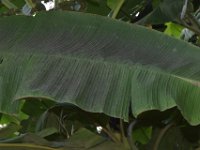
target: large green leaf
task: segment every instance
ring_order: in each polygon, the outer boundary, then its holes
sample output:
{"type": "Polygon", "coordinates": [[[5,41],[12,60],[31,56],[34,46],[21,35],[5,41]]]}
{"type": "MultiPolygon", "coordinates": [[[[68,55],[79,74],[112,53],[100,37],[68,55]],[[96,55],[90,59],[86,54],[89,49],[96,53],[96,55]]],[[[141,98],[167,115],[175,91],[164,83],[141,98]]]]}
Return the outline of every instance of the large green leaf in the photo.
{"type": "Polygon", "coordinates": [[[50,99],[60,103],[66,102],[74,104],[83,109],[92,112],[102,112],[114,117],[119,117],[128,120],[129,108],[131,107],[132,113],[136,116],[142,112],[154,109],[164,110],[176,106],[180,109],[183,115],[191,124],[195,125],[200,123],[199,109],[200,89],[199,85],[200,77],[200,49],[185,42],[170,37],[158,32],[135,25],[125,23],[111,19],[93,15],[71,12],[51,12],[39,14],[35,17],[19,16],[15,16],[0,18],[0,56],[1,60],[0,69],[0,108],[1,112],[10,113],[16,113],[20,102],[15,100],[24,99],[30,97],[50,99]]]}

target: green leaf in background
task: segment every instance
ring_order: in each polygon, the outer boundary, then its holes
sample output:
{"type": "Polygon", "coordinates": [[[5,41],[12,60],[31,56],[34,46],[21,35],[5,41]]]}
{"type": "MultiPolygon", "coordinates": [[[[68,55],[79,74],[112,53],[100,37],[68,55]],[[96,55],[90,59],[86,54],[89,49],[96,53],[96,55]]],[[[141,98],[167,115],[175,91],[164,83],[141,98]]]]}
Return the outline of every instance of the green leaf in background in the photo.
{"type": "Polygon", "coordinates": [[[12,142],[11,141],[7,143],[0,143],[0,149],[3,150],[88,150],[86,149],[95,150],[111,150],[109,149],[118,150],[128,150],[130,149],[125,147],[121,144],[114,143],[99,135],[95,134],[92,132],[86,129],[82,128],[73,135],[69,140],[62,142],[50,142],[34,134],[28,134],[24,135],[19,138],[15,138],[18,143],[12,142]],[[60,145],[61,147],[58,146],[60,145]]]}
{"type": "Polygon", "coordinates": [[[0,140],[3,139],[12,137],[14,133],[18,131],[21,127],[21,126],[15,123],[11,122],[8,124],[7,125],[7,126],[3,128],[0,128],[0,140]]]}
{"type": "Polygon", "coordinates": [[[31,0],[25,0],[26,4],[30,7],[28,8],[35,8],[36,4],[32,2],[34,1],[31,0]]]}
{"type": "Polygon", "coordinates": [[[153,8],[154,8],[158,7],[161,2],[161,0],[153,0],[152,3],[153,8]]]}
{"type": "Polygon", "coordinates": [[[25,0],[12,0],[13,5],[14,4],[20,9],[26,4],[25,0]]]}
{"type": "Polygon", "coordinates": [[[6,114],[2,114],[0,121],[0,124],[7,124],[11,122],[13,122],[17,124],[21,123],[20,122],[18,117],[11,115],[6,114]]]}
{"type": "Polygon", "coordinates": [[[179,39],[182,31],[184,27],[183,27],[180,25],[170,22],[164,24],[167,26],[167,27],[164,32],[164,33],[168,35],[179,39]]]}
{"type": "Polygon", "coordinates": [[[113,117],[122,118],[127,121],[129,117],[129,108],[131,108],[132,114],[136,116],[145,111],[154,109],[165,110],[177,106],[183,115],[192,125],[196,125],[200,123],[200,112],[199,105],[200,89],[199,85],[200,79],[200,49],[183,41],[175,39],[158,32],[135,25],[132,25],[104,17],[81,13],[56,11],[58,12],[40,13],[36,17],[14,16],[0,18],[0,57],[2,61],[0,69],[0,110],[5,113],[14,114],[19,112],[20,99],[37,98],[43,98],[52,100],[58,103],[69,103],[77,106],[85,111],[104,113],[113,117]]]}
{"type": "Polygon", "coordinates": [[[1,0],[1,3],[6,7],[9,9],[17,9],[17,6],[13,4],[13,3],[8,0],[1,0]]]}
{"type": "Polygon", "coordinates": [[[0,3],[0,14],[1,14],[8,11],[9,9],[4,6],[4,5],[0,3]]]}
{"type": "MultiPolygon", "coordinates": [[[[21,143],[22,148],[25,143],[25,145],[31,143],[29,144],[34,144],[40,146],[48,146],[50,149],[50,147],[55,148],[61,147],[65,144],[63,142],[49,141],[38,135],[33,133],[26,133],[15,137],[2,140],[0,142],[0,149],[3,149],[1,148],[2,144],[1,143],[9,143],[11,148],[13,143],[19,143],[19,147],[21,143]]],[[[8,144],[5,146],[9,147],[9,145],[8,144]]]]}
{"type": "Polygon", "coordinates": [[[66,150],[71,149],[84,150],[88,149],[95,150],[111,150],[109,149],[116,150],[129,150],[129,148],[124,147],[123,144],[120,144],[114,143],[111,141],[106,140],[106,138],[102,137],[99,135],[95,134],[90,131],[86,129],[82,128],[77,132],[68,140],[68,144],[65,147],[68,149],[66,150]]]}
{"type": "Polygon", "coordinates": [[[59,149],[61,148],[55,149],[57,148],[52,148],[44,146],[42,146],[31,144],[20,144],[16,143],[18,144],[14,144],[8,143],[9,144],[5,143],[7,144],[0,144],[0,149],[3,150],[65,150],[63,149],[59,149]]]}
{"type": "Polygon", "coordinates": [[[118,18],[125,21],[135,21],[135,18],[137,18],[137,14],[143,11],[147,3],[146,2],[148,1],[142,0],[143,1],[139,0],[125,0],[120,10],[118,16],[117,14],[117,18],[118,18]]]}
{"type": "Polygon", "coordinates": [[[23,133],[30,132],[34,132],[36,127],[36,122],[37,124],[38,120],[45,111],[50,107],[56,104],[51,101],[43,100],[28,98],[22,106],[20,113],[25,114],[27,117],[22,120],[21,123],[22,127],[21,132],[23,133]]]}
{"type": "MultiPolygon", "coordinates": [[[[137,23],[142,24],[162,24],[167,22],[174,21],[178,23],[181,23],[180,17],[180,13],[181,14],[184,2],[183,0],[164,0],[159,3],[157,1],[158,6],[154,8],[154,10],[149,14],[143,18],[137,23]]],[[[193,9],[192,4],[193,3],[189,2],[187,10],[187,12],[191,12],[193,9]]]]}
{"type": "Polygon", "coordinates": [[[190,142],[184,137],[182,132],[181,132],[180,128],[176,127],[172,127],[172,129],[171,127],[167,133],[163,136],[158,148],[158,149],[163,150],[172,150],[176,149],[187,150],[193,150],[194,148],[194,144],[190,142]]]}
{"type": "MultiPolygon", "coordinates": [[[[20,120],[21,121],[28,118],[29,116],[21,111],[20,111],[18,115],[17,116],[8,114],[2,114],[0,118],[0,124],[10,124],[8,123],[12,122],[19,125],[20,124],[20,120]]],[[[21,102],[21,106],[19,106],[21,110],[22,106],[23,108],[24,102],[21,102]]]]}
{"type": "Polygon", "coordinates": [[[70,11],[77,11],[84,12],[106,16],[109,14],[110,10],[108,6],[107,5],[107,1],[105,0],[78,0],[76,1],[72,0],[66,1],[67,0],[62,0],[60,1],[56,1],[56,9],[58,9],[70,11]]]}
{"type": "Polygon", "coordinates": [[[4,2],[7,2],[4,4],[2,0],[0,4],[0,14],[5,13],[7,13],[12,10],[13,11],[15,11],[11,9],[16,9],[20,11],[20,8],[21,10],[24,5],[25,5],[25,1],[23,0],[14,0],[10,1],[6,0],[4,2]],[[8,5],[10,6],[7,6],[8,5]]]}
{"type": "Polygon", "coordinates": [[[123,4],[125,0],[107,0],[107,5],[111,8],[112,12],[112,18],[116,18],[117,14],[119,13],[119,11],[123,4]]]}
{"type": "Polygon", "coordinates": [[[89,13],[97,14],[101,15],[106,16],[109,14],[110,10],[108,6],[107,5],[107,1],[105,0],[87,0],[87,5],[86,12],[89,13]]]}
{"type": "Polygon", "coordinates": [[[96,128],[97,126],[106,127],[109,121],[109,117],[103,114],[95,113],[91,113],[84,111],[79,108],[72,105],[66,104],[60,104],[56,106],[51,108],[43,114],[40,118],[37,123],[37,131],[39,131],[46,128],[51,128],[53,127],[58,129],[59,127],[59,133],[67,137],[71,136],[72,134],[80,128],[83,127],[87,128],[95,132],[96,132],[96,128]]]}
{"type": "Polygon", "coordinates": [[[134,141],[140,142],[142,144],[147,144],[151,138],[152,131],[152,127],[143,127],[139,128],[133,131],[133,135],[132,133],[134,141]]]}

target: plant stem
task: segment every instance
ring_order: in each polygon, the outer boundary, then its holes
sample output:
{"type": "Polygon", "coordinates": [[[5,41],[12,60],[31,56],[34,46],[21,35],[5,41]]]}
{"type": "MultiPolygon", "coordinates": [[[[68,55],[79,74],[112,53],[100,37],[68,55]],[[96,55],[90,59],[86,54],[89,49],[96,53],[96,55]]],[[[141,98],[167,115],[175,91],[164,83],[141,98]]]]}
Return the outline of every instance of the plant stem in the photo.
{"type": "Polygon", "coordinates": [[[36,4],[31,1],[33,0],[25,0],[26,4],[31,8],[35,8],[36,4]]]}
{"type": "Polygon", "coordinates": [[[182,10],[181,14],[181,18],[182,20],[185,16],[187,10],[188,0],[185,0],[182,10]]]}
{"type": "Polygon", "coordinates": [[[9,9],[15,9],[13,10],[17,9],[17,6],[12,3],[8,0],[1,0],[1,3],[7,7],[9,9]]]}
{"type": "Polygon", "coordinates": [[[122,6],[125,0],[120,0],[120,1],[117,5],[115,9],[113,11],[112,18],[116,18],[118,13],[119,13],[120,9],[122,6]]]}
{"type": "Polygon", "coordinates": [[[100,124],[96,123],[95,122],[95,126],[100,126],[102,127],[102,131],[106,133],[110,138],[112,140],[116,143],[119,143],[120,142],[115,136],[112,132],[108,124],[107,127],[102,126],[100,124]]]}
{"type": "Polygon", "coordinates": [[[163,137],[170,127],[171,128],[173,125],[174,127],[174,122],[170,123],[163,128],[160,132],[157,139],[156,140],[152,150],[158,150],[159,146],[160,143],[163,137]]]}
{"type": "Polygon", "coordinates": [[[139,121],[136,120],[132,121],[128,128],[127,133],[128,141],[131,148],[131,150],[138,150],[134,143],[133,139],[132,134],[133,129],[138,122],[139,121]]]}
{"type": "Polygon", "coordinates": [[[122,144],[123,143],[125,138],[124,126],[123,121],[124,120],[120,119],[120,126],[121,140],[122,144]]]}
{"type": "Polygon", "coordinates": [[[109,123],[106,127],[105,129],[104,126],[102,130],[116,143],[120,143],[120,142],[112,132],[111,127],[110,129],[109,123]]]}
{"type": "Polygon", "coordinates": [[[116,143],[120,143],[119,142],[116,137],[105,128],[102,128],[103,131],[116,143]]]}

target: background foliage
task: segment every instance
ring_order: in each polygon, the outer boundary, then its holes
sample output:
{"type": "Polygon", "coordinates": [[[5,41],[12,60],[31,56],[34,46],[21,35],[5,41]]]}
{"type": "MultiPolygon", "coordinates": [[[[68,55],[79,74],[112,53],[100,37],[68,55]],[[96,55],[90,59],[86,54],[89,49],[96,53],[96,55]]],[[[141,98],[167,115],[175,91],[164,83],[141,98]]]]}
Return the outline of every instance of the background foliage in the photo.
{"type": "MultiPolygon", "coordinates": [[[[131,113],[128,116],[128,122],[123,120],[123,117],[119,118],[115,118],[111,115],[107,115],[102,113],[91,113],[76,106],[68,103],[59,104],[53,101],[42,98],[29,97],[22,100],[23,101],[19,106],[19,112],[18,116],[2,113],[0,122],[1,126],[0,135],[1,142],[0,147],[1,150],[33,150],[41,150],[45,149],[49,150],[88,149],[98,150],[99,149],[117,149],[115,150],[131,149],[174,150],[172,149],[182,150],[199,149],[200,145],[199,140],[199,126],[197,122],[193,127],[183,117],[176,107],[167,110],[163,112],[155,110],[139,113],[136,119],[131,113]]],[[[199,47],[200,23],[200,19],[199,0],[192,0],[188,1],[180,0],[93,0],[57,0],[53,1],[49,0],[0,0],[0,12],[1,18],[16,15],[25,15],[32,16],[42,11],[46,11],[49,9],[46,5],[52,3],[52,9],[48,11],[76,11],[95,14],[123,21],[132,24],[136,24],[142,26],[150,30],[156,30],[160,32],[160,35],[164,34],[186,41],[199,47]]],[[[198,94],[191,93],[191,98],[199,99],[198,94]]],[[[6,92],[3,94],[6,99],[10,97],[10,93],[6,92]]],[[[194,47],[190,54],[194,59],[193,51],[199,48],[194,47]]],[[[9,89],[14,87],[8,84],[5,89],[9,89]]],[[[198,63],[193,60],[197,67],[195,71],[198,72],[198,63]]],[[[155,55],[155,52],[150,51],[149,55],[155,55]]],[[[144,47],[147,41],[143,41],[144,45],[140,45],[144,47]]],[[[7,81],[11,80],[8,76],[7,81]]],[[[13,111],[16,106],[11,110],[13,111]]],[[[199,87],[195,89],[199,90],[199,87]]],[[[199,79],[198,73],[197,78],[199,79]]]]}

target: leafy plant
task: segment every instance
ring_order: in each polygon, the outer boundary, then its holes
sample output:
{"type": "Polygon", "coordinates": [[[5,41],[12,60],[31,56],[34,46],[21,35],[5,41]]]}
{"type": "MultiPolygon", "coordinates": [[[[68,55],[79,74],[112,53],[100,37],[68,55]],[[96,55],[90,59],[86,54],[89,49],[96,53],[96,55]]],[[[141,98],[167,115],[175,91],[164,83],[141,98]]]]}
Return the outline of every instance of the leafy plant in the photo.
{"type": "Polygon", "coordinates": [[[187,3],[177,0],[175,5],[168,5],[170,0],[158,1],[113,1],[85,0],[55,1],[54,11],[48,12],[38,12],[45,9],[43,4],[50,1],[10,1],[1,1],[0,10],[2,14],[0,21],[0,108],[1,114],[0,123],[0,149],[48,150],[87,149],[121,149],[142,149],[189,149],[195,149],[199,147],[199,126],[190,126],[200,124],[199,109],[200,52],[198,47],[178,39],[167,36],[168,35],[179,38],[184,26],[192,30],[197,40],[193,43],[198,46],[198,10],[191,10],[194,0],[185,7],[187,3]],[[143,27],[137,25],[114,20],[109,18],[110,17],[138,24],[148,25],[143,27]],[[108,17],[82,13],[87,12],[103,15],[108,17]],[[188,17],[192,23],[188,25],[188,17]],[[180,14],[186,17],[180,19],[180,14]],[[183,6],[188,10],[184,12],[183,6]],[[81,12],[68,12],[71,10],[81,12]],[[152,28],[165,33],[152,30],[152,28]],[[159,13],[161,17],[156,17],[159,13]],[[162,28],[158,28],[158,23],[162,28]]]}

